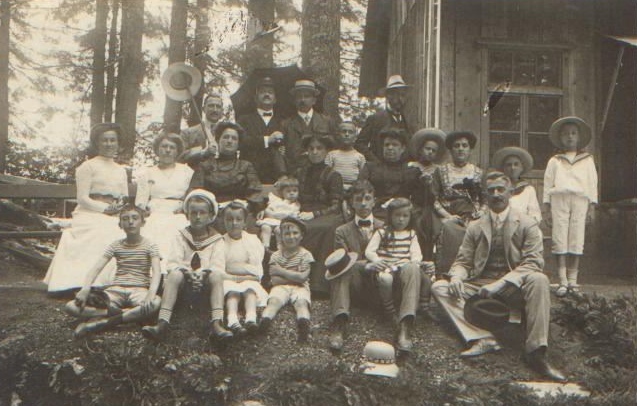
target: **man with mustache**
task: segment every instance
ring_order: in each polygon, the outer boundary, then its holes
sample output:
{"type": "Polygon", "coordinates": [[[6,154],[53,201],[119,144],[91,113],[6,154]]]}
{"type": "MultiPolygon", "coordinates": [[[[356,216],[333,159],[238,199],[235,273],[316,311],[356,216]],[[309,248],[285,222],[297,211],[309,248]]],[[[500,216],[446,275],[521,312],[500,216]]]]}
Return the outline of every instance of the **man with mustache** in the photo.
{"type": "MultiPolygon", "coordinates": [[[[470,357],[500,350],[500,346],[495,337],[488,329],[493,329],[493,308],[483,312],[480,317],[476,316],[477,300],[491,298],[497,300],[481,302],[524,312],[526,334],[524,358],[529,367],[543,376],[552,380],[562,382],[566,380],[563,374],[549,364],[546,356],[550,321],[550,300],[549,279],[543,272],[544,261],[542,236],[536,221],[509,206],[512,189],[510,179],[500,172],[493,172],[486,176],[485,186],[489,213],[470,223],[457,256],[448,274],[451,279],[436,281],[432,287],[434,296],[470,348],[460,353],[460,357],[470,357]]],[[[509,311],[501,320],[505,326],[509,319],[509,311]]]]}
{"type": "Polygon", "coordinates": [[[296,80],[294,87],[289,91],[293,96],[297,110],[297,114],[287,120],[284,125],[286,137],[286,160],[288,173],[292,173],[301,165],[304,160],[301,142],[303,135],[307,134],[324,135],[328,135],[333,138],[338,132],[338,127],[336,122],[330,117],[314,110],[317,99],[320,92],[314,81],[308,79],[296,80]]]}
{"type": "Polygon", "coordinates": [[[203,117],[202,122],[181,131],[181,135],[184,141],[184,151],[180,156],[178,160],[191,166],[195,166],[200,162],[217,153],[218,147],[214,135],[214,129],[216,125],[223,117],[223,101],[221,95],[217,93],[211,93],[205,97],[203,104],[203,117]]]}
{"type": "Polygon", "coordinates": [[[283,127],[281,118],[274,110],[277,99],[273,80],[269,77],[264,77],[258,83],[255,96],[256,106],[256,111],[238,117],[237,122],[246,130],[246,136],[240,139],[240,145],[241,157],[253,164],[262,182],[270,184],[274,183],[279,177],[287,172],[284,157],[285,152],[283,127]]]}

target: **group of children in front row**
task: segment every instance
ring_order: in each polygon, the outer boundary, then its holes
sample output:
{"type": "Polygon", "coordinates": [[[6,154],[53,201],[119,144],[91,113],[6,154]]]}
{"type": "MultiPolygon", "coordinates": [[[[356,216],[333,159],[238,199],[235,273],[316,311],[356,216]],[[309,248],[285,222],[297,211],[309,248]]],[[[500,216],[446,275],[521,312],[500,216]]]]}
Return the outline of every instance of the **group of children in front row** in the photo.
{"type": "MultiPolygon", "coordinates": [[[[97,320],[80,323],[74,333],[78,337],[126,322],[138,321],[159,311],[158,324],[141,329],[145,337],[161,339],[168,329],[175,304],[183,286],[187,285],[191,292],[209,291],[211,315],[210,335],[219,338],[227,338],[260,328],[266,331],[279,310],[289,302],[296,310],[299,341],[306,341],[310,333],[310,297],[309,276],[313,255],[300,245],[306,230],[304,223],[298,219],[298,180],[286,177],[277,183],[279,195],[272,203],[262,222],[262,239],[244,231],[248,212],[244,202],[234,201],[225,206],[222,214],[227,234],[221,235],[211,226],[218,213],[218,205],[213,194],[200,188],[190,192],[182,205],[190,224],[178,234],[167,257],[168,262],[161,301],[157,295],[161,280],[160,255],[156,244],[141,235],[141,229],[144,223],[144,211],[134,206],[125,207],[120,213],[119,223],[127,238],[113,242],[88,274],[83,287],[66,306],[67,313],[77,317],[97,320]],[[113,285],[103,291],[105,307],[92,306],[99,292],[90,287],[100,272],[114,256],[118,265],[113,285]],[[269,246],[272,230],[279,230],[278,250],[271,255],[269,265],[272,287],[269,295],[262,286],[264,246],[269,246]],[[238,312],[241,299],[244,303],[245,323],[241,325],[238,312]],[[260,321],[257,325],[257,307],[265,306],[260,321]],[[228,330],[223,325],[225,305],[228,330]]],[[[584,221],[589,203],[596,203],[596,173],[590,155],[580,151],[592,138],[587,126],[579,118],[567,117],[557,121],[551,128],[551,137],[557,146],[561,143],[565,152],[552,158],[546,170],[544,200],[553,216],[554,253],[558,255],[560,284],[557,294],[577,287],[577,263],[583,247],[584,221]],[[574,172],[577,166],[587,164],[585,170],[574,172]]],[[[412,229],[412,206],[407,198],[394,198],[387,206],[387,221],[384,227],[373,232],[364,255],[368,261],[385,266],[374,268],[376,285],[384,309],[393,309],[392,296],[393,274],[406,264],[421,264],[422,256],[416,233],[412,229]]],[[[349,186],[349,200],[359,191],[373,189],[367,181],[357,181],[349,186]]],[[[428,301],[431,278],[423,274],[421,289],[421,305],[428,301]]]]}

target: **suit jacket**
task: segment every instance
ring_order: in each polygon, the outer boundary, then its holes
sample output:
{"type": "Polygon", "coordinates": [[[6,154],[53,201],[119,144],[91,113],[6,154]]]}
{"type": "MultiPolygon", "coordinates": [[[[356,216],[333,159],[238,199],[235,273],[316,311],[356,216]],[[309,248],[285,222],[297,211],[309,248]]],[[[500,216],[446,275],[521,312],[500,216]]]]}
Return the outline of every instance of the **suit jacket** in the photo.
{"type": "MultiPolygon", "coordinates": [[[[510,271],[502,278],[518,287],[522,284],[525,275],[531,272],[543,272],[544,263],[543,254],[543,242],[540,230],[535,220],[530,217],[512,208],[503,224],[503,239],[505,254],[510,271]]],[[[492,227],[490,215],[486,215],[469,224],[461,246],[448,275],[460,277],[462,280],[479,278],[485,267],[490,252],[492,237],[492,227]]]]}
{"type": "MultiPolygon", "coordinates": [[[[205,159],[200,153],[208,148],[208,137],[204,134],[202,125],[201,123],[194,126],[181,130],[181,135],[184,142],[184,151],[178,158],[178,162],[187,163],[190,165],[195,165],[205,159]]],[[[214,138],[214,124],[209,132],[214,138]]],[[[217,145],[216,140],[213,145],[217,145]]]]}
{"type": "Polygon", "coordinates": [[[276,147],[272,147],[266,148],[263,137],[271,134],[276,131],[280,131],[285,134],[281,118],[275,114],[271,118],[267,126],[257,111],[240,116],[236,122],[243,127],[247,135],[240,140],[241,157],[253,164],[261,180],[266,183],[273,183],[277,178],[283,174],[276,170],[273,158],[276,147]]]}
{"type": "Polygon", "coordinates": [[[385,109],[374,114],[368,117],[363,126],[355,143],[355,148],[364,155],[368,162],[373,161],[378,161],[382,159],[383,149],[382,143],[378,135],[383,129],[391,127],[401,128],[406,130],[411,137],[410,129],[404,115],[401,114],[402,121],[397,122],[389,111],[385,109]]]}
{"type": "Polygon", "coordinates": [[[295,169],[299,167],[303,161],[302,155],[303,151],[301,142],[302,136],[306,134],[335,135],[338,133],[338,127],[336,121],[330,117],[314,110],[309,126],[305,124],[304,120],[297,114],[286,120],[283,125],[285,130],[284,132],[286,139],[286,157],[288,172],[293,173],[295,169]]]}
{"type": "MultiPolygon", "coordinates": [[[[358,260],[365,260],[365,250],[369,241],[356,225],[354,219],[336,228],[335,233],[334,249],[342,248],[349,252],[354,252],[358,254],[358,260]]],[[[383,227],[383,222],[375,218],[373,219],[373,232],[383,227]]]]}

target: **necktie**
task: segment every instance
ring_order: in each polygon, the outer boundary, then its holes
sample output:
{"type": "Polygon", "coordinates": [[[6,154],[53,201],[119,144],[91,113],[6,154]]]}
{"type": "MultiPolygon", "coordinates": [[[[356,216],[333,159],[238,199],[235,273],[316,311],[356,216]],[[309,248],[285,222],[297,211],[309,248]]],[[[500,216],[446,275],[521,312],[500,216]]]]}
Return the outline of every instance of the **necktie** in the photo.
{"type": "Polygon", "coordinates": [[[360,227],[370,227],[372,224],[371,220],[358,220],[357,224],[359,228],[360,227]]]}
{"type": "Polygon", "coordinates": [[[273,112],[263,112],[262,115],[264,117],[271,117],[273,116],[273,112]]]}
{"type": "Polygon", "coordinates": [[[195,252],[191,260],[191,266],[192,270],[196,270],[200,268],[201,266],[201,261],[198,253],[196,252],[195,252]]]}
{"type": "Polygon", "coordinates": [[[307,126],[311,125],[310,124],[311,118],[309,115],[305,115],[304,117],[304,121],[307,126]]]}
{"type": "Polygon", "coordinates": [[[500,230],[503,224],[503,222],[498,215],[497,217],[496,215],[494,222],[494,228],[496,231],[500,230]]]}

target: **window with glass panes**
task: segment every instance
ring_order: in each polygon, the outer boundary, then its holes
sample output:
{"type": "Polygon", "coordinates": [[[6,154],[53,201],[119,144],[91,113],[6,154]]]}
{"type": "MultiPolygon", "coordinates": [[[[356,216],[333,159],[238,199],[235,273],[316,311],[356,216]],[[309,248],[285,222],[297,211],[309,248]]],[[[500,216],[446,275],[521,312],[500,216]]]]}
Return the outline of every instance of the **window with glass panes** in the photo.
{"type": "Polygon", "coordinates": [[[560,117],[561,100],[563,95],[561,81],[562,76],[561,61],[562,55],[560,51],[537,50],[488,50],[488,94],[490,95],[505,83],[510,82],[510,89],[489,112],[489,159],[499,149],[506,146],[520,146],[526,148],[534,158],[534,169],[543,171],[554,149],[548,138],[548,131],[552,122],[560,117]]]}

